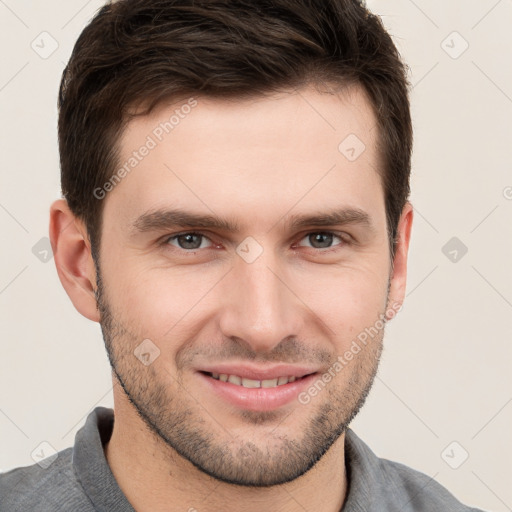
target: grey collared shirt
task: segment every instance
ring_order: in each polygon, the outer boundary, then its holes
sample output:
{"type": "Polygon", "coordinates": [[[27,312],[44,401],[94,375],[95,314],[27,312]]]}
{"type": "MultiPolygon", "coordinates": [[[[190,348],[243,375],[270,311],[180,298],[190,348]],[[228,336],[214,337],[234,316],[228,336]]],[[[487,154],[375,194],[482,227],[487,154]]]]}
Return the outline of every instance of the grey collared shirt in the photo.
{"type": "MultiPolygon", "coordinates": [[[[0,512],[64,512],[133,512],[134,510],[116,482],[105,457],[103,447],[110,438],[114,420],[114,410],[97,406],[88,416],[85,424],[76,434],[74,446],[58,452],[57,458],[44,469],[42,461],[31,466],[16,468],[0,475],[0,512]]],[[[369,448],[352,430],[348,429],[346,433],[345,449],[348,489],[346,500],[341,512],[415,512],[419,511],[466,512],[483,512],[464,505],[433,479],[402,464],[379,458],[369,448]]]]}

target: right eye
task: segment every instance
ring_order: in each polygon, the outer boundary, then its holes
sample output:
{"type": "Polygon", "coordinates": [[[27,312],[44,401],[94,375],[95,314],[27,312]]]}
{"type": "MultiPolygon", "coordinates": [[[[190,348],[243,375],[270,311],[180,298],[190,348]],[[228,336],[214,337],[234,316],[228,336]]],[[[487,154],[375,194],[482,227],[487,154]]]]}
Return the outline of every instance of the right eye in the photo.
{"type": "Polygon", "coordinates": [[[207,247],[203,242],[209,239],[204,235],[200,233],[192,232],[186,232],[184,233],[176,234],[166,238],[165,243],[186,251],[192,251],[202,249],[207,247]]]}

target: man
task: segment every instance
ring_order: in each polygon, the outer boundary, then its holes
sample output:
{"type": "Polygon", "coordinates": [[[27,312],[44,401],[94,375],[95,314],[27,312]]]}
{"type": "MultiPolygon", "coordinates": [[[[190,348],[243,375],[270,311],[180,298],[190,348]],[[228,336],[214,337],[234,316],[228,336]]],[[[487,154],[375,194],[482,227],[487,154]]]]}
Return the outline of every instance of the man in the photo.
{"type": "Polygon", "coordinates": [[[18,468],[0,476],[0,510],[77,511],[380,511],[471,511],[431,478],[402,465],[378,458],[348,426],[366,400],[377,370],[385,325],[400,310],[406,286],[407,258],[413,214],[408,198],[412,133],[404,65],[379,19],[356,0],[207,1],[203,0],[123,0],[104,6],[80,35],[62,79],[59,100],[59,138],[64,199],[55,201],[50,211],[50,235],[59,277],[75,307],[83,316],[100,323],[112,369],[115,411],[98,406],[77,434],[74,447],[63,450],[51,464],[18,468]]]}

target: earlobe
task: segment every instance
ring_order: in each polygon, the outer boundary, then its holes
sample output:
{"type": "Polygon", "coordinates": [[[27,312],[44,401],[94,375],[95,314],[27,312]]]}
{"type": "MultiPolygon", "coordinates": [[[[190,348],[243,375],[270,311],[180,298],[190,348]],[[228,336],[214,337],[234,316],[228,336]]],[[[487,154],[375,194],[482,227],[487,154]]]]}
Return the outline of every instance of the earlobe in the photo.
{"type": "Polygon", "coordinates": [[[389,306],[402,305],[405,295],[407,276],[407,263],[413,217],[413,208],[411,202],[406,202],[399,221],[397,232],[397,243],[392,270],[389,298],[389,306]]]}
{"type": "Polygon", "coordinates": [[[95,295],[96,283],[96,273],[86,229],[82,221],[75,217],[64,199],[59,199],[52,204],[50,210],[50,220],[49,233],[57,271],[60,281],[78,312],[90,320],[98,322],[100,318],[95,295]]]}

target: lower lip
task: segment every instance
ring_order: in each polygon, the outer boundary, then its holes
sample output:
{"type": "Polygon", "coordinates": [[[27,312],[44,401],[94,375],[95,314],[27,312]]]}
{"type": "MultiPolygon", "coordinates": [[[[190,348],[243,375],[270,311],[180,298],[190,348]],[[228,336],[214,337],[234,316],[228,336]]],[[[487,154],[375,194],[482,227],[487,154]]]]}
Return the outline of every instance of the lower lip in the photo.
{"type": "Polygon", "coordinates": [[[270,388],[249,388],[216,379],[198,371],[199,376],[208,387],[212,391],[223,399],[239,408],[254,411],[271,411],[290,403],[294,400],[298,400],[298,395],[314,381],[316,374],[312,374],[301,378],[293,382],[270,388]]]}

